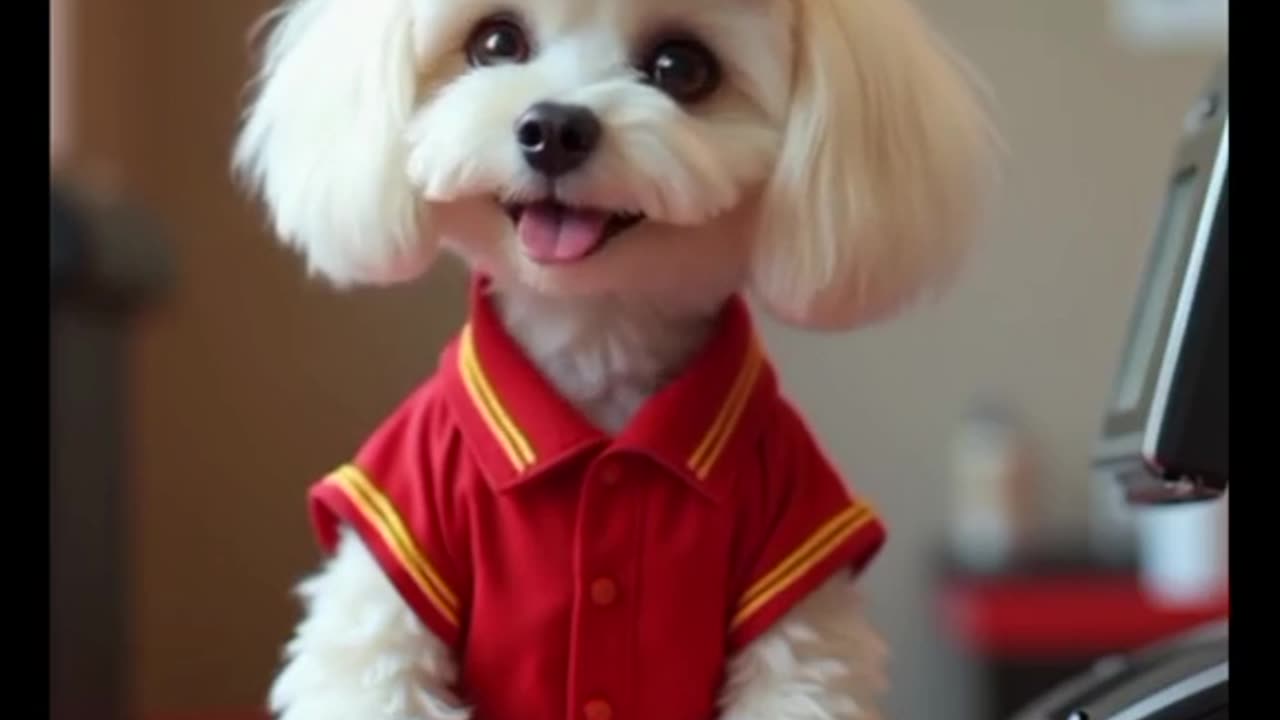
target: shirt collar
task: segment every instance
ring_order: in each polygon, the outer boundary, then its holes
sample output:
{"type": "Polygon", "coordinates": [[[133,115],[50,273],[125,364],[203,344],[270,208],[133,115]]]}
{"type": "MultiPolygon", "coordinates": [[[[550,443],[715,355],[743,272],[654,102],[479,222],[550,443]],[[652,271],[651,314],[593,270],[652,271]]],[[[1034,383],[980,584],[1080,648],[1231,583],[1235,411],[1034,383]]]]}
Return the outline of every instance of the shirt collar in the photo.
{"type": "Polygon", "coordinates": [[[730,484],[734,462],[762,426],[775,397],[776,379],[753,327],[745,301],[735,296],[723,307],[708,342],[683,371],[646,402],[626,429],[612,440],[593,425],[555,391],[501,325],[481,278],[472,281],[470,318],[443,356],[442,370],[467,443],[473,447],[487,477],[498,490],[506,490],[544,476],[590,449],[649,458],[712,500],[723,500],[730,484]]]}

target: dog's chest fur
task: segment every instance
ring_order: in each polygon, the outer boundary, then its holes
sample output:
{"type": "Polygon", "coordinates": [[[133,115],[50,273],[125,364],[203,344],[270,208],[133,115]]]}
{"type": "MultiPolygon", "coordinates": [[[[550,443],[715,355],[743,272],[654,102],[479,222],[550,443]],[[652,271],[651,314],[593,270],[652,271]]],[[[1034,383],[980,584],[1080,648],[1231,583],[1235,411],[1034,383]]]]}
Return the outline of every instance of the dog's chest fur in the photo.
{"type": "Polygon", "coordinates": [[[620,432],[649,397],[683,368],[705,341],[714,321],[714,310],[674,310],[657,303],[612,298],[584,300],[554,299],[518,291],[496,290],[497,307],[506,328],[551,385],[597,427],[611,435],[620,432]]]}

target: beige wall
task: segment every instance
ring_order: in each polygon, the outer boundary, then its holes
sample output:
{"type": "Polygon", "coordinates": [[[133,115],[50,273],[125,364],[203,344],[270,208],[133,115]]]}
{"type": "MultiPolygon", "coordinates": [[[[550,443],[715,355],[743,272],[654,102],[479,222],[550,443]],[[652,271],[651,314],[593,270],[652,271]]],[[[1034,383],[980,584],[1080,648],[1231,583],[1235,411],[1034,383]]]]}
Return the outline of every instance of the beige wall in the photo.
{"type": "MultiPolygon", "coordinates": [[[[289,587],[316,559],[301,501],[304,486],[347,454],[377,418],[431,367],[438,344],[461,315],[459,274],[445,267],[428,284],[340,298],[301,278],[299,263],[267,240],[258,213],[231,189],[227,166],[229,144],[247,71],[247,28],[267,6],[266,0],[173,3],[166,0],[104,0],[86,4],[76,70],[77,148],[157,211],[171,233],[182,273],[175,295],[143,327],[136,363],[135,628],[138,700],[147,709],[260,703],[296,610],[289,587]]],[[[1046,504],[1061,524],[1079,519],[1086,459],[1181,111],[1208,71],[1206,58],[1137,59],[1108,45],[1099,0],[930,0],[931,9],[993,83],[1009,148],[1006,185],[987,239],[949,303],[888,327],[844,338],[807,338],[771,327],[769,335],[789,388],[823,433],[836,458],[887,513],[895,535],[870,578],[872,603],[896,648],[899,717],[937,719],[937,694],[954,687],[927,621],[928,556],[945,514],[942,451],[950,424],[976,387],[1007,392],[1031,413],[1050,461],[1046,504]]]]}

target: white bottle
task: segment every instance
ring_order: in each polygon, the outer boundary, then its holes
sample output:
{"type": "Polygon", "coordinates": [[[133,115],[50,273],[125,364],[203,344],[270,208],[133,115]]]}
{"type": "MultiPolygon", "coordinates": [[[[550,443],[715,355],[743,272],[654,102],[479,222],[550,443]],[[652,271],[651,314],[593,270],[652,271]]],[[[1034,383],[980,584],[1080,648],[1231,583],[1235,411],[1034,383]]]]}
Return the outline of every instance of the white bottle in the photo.
{"type": "Polygon", "coordinates": [[[1225,495],[1219,500],[1140,508],[1136,511],[1138,550],[1140,575],[1144,589],[1152,599],[1162,605],[1175,608],[1198,608],[1221,601],[1226,596],[1228,580],[1228,503],[1225,495]]]}
{"type": "Polygon", "coordinates": [[[1026,435],[1007,410],[995,404],[982,404],[977,407],[960,427],[951,447],[952,493],[949,534],[953,551],[965,561],[979,566],[992,567],[999,565],[1026,542],[1032,530],[1032,500],[1033,486],[1031,449],[1026,435]]]}

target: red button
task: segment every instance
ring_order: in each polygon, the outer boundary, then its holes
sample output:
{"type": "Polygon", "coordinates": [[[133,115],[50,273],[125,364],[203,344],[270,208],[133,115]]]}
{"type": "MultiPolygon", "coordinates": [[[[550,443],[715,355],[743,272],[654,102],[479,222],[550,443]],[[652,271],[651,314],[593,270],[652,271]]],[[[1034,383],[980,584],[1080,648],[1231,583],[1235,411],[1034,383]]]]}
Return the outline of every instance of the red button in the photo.
{"type": "Polygon", "coordinates": [[[607,485],[615,485],[621,480],[622,472],[621,468],[616,465],[608,465],[602,470],[601,475],[602,482],[607,485]]]}
{"type": "Polygon", "coordinates": [[[616,600],[618,594],[616,583],[608,578],[599,578],[592,582],[590,589],[591,599],[598,606],[608,606],[613,604],[616,600]]]}
{"type": "Polygon", "coordinates": [[[597,699],[587,702],[584,707],[584,715],[587,720],[611,720],[613,714],[611,705],[607,701],[597,699]]]}

